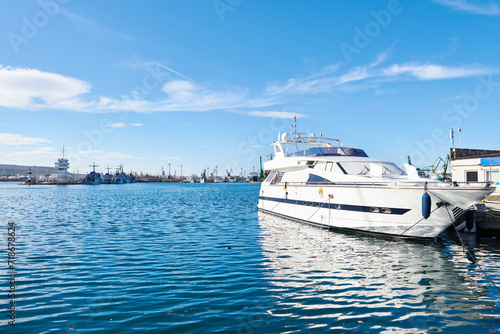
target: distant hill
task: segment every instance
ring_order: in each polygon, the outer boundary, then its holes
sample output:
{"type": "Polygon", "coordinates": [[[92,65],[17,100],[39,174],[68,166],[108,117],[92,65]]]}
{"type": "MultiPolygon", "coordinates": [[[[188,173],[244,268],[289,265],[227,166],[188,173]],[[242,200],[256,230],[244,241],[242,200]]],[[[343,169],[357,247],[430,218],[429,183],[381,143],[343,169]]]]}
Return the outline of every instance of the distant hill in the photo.
{"type": "Polygon", "coordinates": [[[6,164],[0,164],[0,176],[24,175],[27,175],[29,169],[31,169],[34,174],[41,175],[52,174],[57,173],[57,169],[53,167],[35,166],[10,165],[6,164]]]}

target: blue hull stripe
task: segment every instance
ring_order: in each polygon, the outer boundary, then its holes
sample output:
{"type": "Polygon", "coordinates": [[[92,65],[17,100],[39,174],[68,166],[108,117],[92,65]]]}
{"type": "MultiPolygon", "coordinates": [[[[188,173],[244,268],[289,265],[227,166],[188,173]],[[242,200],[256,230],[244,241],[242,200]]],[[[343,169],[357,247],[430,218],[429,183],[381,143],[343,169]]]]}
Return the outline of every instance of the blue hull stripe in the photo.
{"type": "Polygon", "coordinates": [[[375,207],[366,206],[350,205],[334,203],[327,203],[309,201],[297,200],[282,198],[278,198],[262,196],[258,196],[259,200],[269,201],[304,206],[320,207],[328,209],[337,210],[343,210],[360,212],[385,214],[402,215],[411,210],[409,209],[397,208],[375,207]]]}
{"type": "MultiPolygon", "coordinates": [[[[375,232],[356,229],[343,227],[339,227],[308,221],[294,217],[282,214],[277,213],[264,209],[258,208],[259,211],[279,217],[311,225],[331,230],[344,231],[350,231],[370,235],[385,237],[390,237],[394,238],[396,236],[393,234],[386,233],[380,232],[375,232]]],[[[428,237],[420,237],[400,235],[399,234],[398,238],[405,239],[416,239],[420,240],[424,239],[428,239],[432,240],[434,238],[428,237]]]]}

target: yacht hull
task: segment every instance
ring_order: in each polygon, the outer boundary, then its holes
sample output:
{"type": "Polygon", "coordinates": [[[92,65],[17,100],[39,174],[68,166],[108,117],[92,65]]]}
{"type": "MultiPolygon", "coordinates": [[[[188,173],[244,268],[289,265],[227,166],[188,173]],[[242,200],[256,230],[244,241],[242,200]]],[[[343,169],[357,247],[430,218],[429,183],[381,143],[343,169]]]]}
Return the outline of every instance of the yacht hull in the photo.
{"type": "Polygon", "coordinates": [[[422,215],[422,196],[424,192],[424,186],[354,185],[333,184],[329,185],[290,185],[263,183],[259,196],[258,209],[264,212],[322,227],[352,230],[368,233],[392,235],[410,238],[433,238],[437,236],[450,226],[473,204],[480,201],[490,194],[494,189],[485,187],[456,187],[442,186],[428,187],[427,191],[431,198],[431,216],[425,220],[422,215]],[[449,203],[449,205],[443,205],[438,207],[438,203],[449,203]]]}

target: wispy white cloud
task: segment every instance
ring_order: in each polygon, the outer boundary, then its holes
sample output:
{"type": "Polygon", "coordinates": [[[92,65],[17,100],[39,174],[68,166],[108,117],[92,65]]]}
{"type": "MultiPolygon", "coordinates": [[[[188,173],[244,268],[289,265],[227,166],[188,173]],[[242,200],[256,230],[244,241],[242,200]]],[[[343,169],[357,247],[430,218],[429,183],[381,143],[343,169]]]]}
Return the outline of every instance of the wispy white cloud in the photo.
{"type": "Polygon", "coordinates": [[[175,157],[164,157],[161,159],[166,160],[181,160],[184,158],[177,156],[173,156],[175,157]]]}
{"type": "Polygon", "coordinates": [[[395,64],[382,70],[381,73],[386,76],[391,77],[407,74],[419,80],[436,80],[458,78],[486,75],[492,73],[491,69],[475,66],[455,66],[457,67],[432,64],[407,63],[405,64],[395,64]]]}
{"type": "Polygon", "coordinates": [[[492,2],[474,3],[469,2],[465,0],[433,0],[434,2],[451,8],[455,10],[472,14],[481,15],[491,16],[500,15],[500,6],[496,3],[492,2]]]}
{"type": "Polygon", "coordinates": [[[38,138],[34,138],[15,134],[5,133],[0,133],[0,145],[18,146],[33,145],[41,143],[47,143],[52,142],[46,139],[38,138]]]}
{"type": "Polygon", "coordinates": [[[243,114],[251,116],[263,117],[274,118],[293,119],[294,117],[301,118],[306,116],[306,115],[299,113],[280,111],[250,111],[248,112],[244,112],[243,114]]]}
{"type": "Polygon", "coordinates": [[[341,64],[342,63],[338,63],[334,64],[331,64],[326,66],[318,71],[313,72],[309,77],[312,78],[319,77],[327,75],[329,75],[335,72],[340,68],[341,64]]]}
{"type": "Polygon", "coordinates": [[[122,128],[126,127],[126,124],[124,123],[113,123],[109,125],[112,128],[122,128]]]}
{"type": "Polygon", "coordinates": [[[127,154],[122,153],[118,152],[111,152],[100,150],[89,150],[85,151],[77,151],[72,154],[76,154],[82,157],[87,157],[91,156],[93,159],[100,160],[121,159],[134,159],[134,157],[127,154]]]}
{"type": "Polygon", "coordinates": [[[347,83],[364,80],[373,76],[373,73],[369,73],[369,71],[370,67],[367,67],[362,66],[354,68],[345,74],[339,77],[332,81],[332,84],[339,86],[347,83]]]}
{"type": "Polygon", "coordinates": [[[125,123],[112,123],[108,126],[112,128],[123,128],[131,126],[134,127],[140,127],[144,125],[140,123],[127,124],[125,123]]]}
{"type": "Polygon", "coordinates": [[[110,160],[121,159],[134,159],[136,158],[132,156],[124,153],[116,152],[104,152],[101,154],[96,156],[95,158],[100,159],[106,160],[106,159],[110,160]]]}
{"type": "MultiPolygon", "coordinates": [[[[400,80],[414,80],[421,81],[450,79],[484,75],[496,73],[497,70],[478,65],[467,65],[455,66],[413,62],[387,65],[393,46],[378,55],[374,61],[368,64],[342,70],[340,64],[333,64],[304,77],[291,78],[285,81],[269,83],[262,92],[252,92],[248,89],[237,86],[227,87],[216,87],[209,83],[199,83],[180,73],[169,69],[160,74],[153,72],[158,84],[154,94],[143,96],[123,95],[119,98],[91,95],[91,84],[85,81],[53,73],[31,69],[7,67],[0,66],[0,107],[5,107],[29,110],[58,110],[99,113],[108,113],[125,111],[143,113],[181,111],[202,112],[219,110],[223,111],[236,112],[250,116],[280,118],[305,117],[291,112],[272,110],[281,107],[294,96],[299,95],[334,94],[338,92],[346,94],[369,89],[376,89],[381,92],[380,86],[386,82],[394,82],[400,80]],[[172,79],[172,73],[181,78],[172,79]]],[[[141,124],[112,123],[111,127],[122,128],[141,124]]],[[[151,62],[157,66],[159,62],[151,62]]]]}
{"type": "Polygon", "coordinates": [[[104,40],[109,42],[124,41],[130,41],[138,43],[141,42],[134,37],[129,35],[110,28],[103,25],[81,15],[79,15],[70,11],[66,8],[61,8],[60,13],[69,19],[78,27],[84,31],[88,33],[93,35],[96,39],[104,40]]]}
{"type": "MultiPolygon", "coordinates": [[[[112,152],[101,150],[96,150],[78,151],[71,147],[66,147],[66,152],[65,156],[70,160],[71,168],[87,168],[88,163],[82,163],[82,158],[86,161],[98,161],[101,168],[107,164],[113,164],[121,160],[140,160],[145,158],[143,157],[138,157],[119,152],[112,152]]],[[[32,164],[33,161],[42,161],[42,165],[53,165],[56,160],[62,156],[61,150],[51,147],[35,147],[37,148],[18,149],[14,152],[5,153],[3,156],[3,160],[13,163],[32,164]]]]}
{"type": "Polygon", "coordinates": [[[219,89],[215,90],[204,85],[184,80],[172,80],[163,85],[162,90],[168,97],[158,101],[147,103],[143,108],[150,111],[196,111],[227,110],[233,108],[253,108],[269,106],[277,103],[274,99],[266,96],[249,97],[248,90],[237,87],[230,89],[219,89]]]}
{"type": "Polygon", "coordinates": [[[478,65],[469,65],[453,66],[428,63],[420,63],[414,62],[408,63],[394,64],[383,67],[382,65],[388,59],[392,49],[389,49],[378,55],[376,60],[372,63],[365,65],[359,66],[349,69],[344,73],[319,78],[313,77],[297,78],[293,78],[281,83],[273,83],[267,86],[266,91],[268,95],[275,96],[290,94],[315,95],[315,94],[341,92],[346,93],[369,89],[376,89],[380,92],[379,86],[383,81],[413,80],[422,81],[452,79],[492,74],[498,72],[498,70],[478,65]]]}
{"type": "Polygon", "coordinates": [[[345,87],[345,85],[354,82],[362,81],[372,77],[376,74],[372,70],[387,60],[392,52],[393,47],[391,47],[378,55],[375,61],[369,64],[355,67],[342,74],[335,75],[326,75],[327,73],[332,74],[338,72],[339,64],[328,65],[321,73],[325,73],[325,75],[319,77],[314,75],[303,78],[292,78],[283,83],[272,83],[267,86],[266,93],[272,96],[284,94],[306,94],[311,95],[336,91],[351,90],[353,87],[345,87]],[[333,69],[329,71],[326,69],[333,69]]]}
{"type": "Polygon", "coordinates": [[[335,83],[338,85],[340,85],[356,81],[360,81],[372,77],[376,75],[372,70],[386,61],[389,57],[392,52],[393,48],[392,47],[379,54],[374,62],[367,65],[355,67],[345,74],[340,76],[341,77],[336,78],[335,83]]]}
{"type": "Polygon", "coordinates": [[[195,84],[191,81],[179,80],[175,80],[167,83],[162,86],[162,91],[168,94],[173,100],[178,101],[189,101],[196,94],[200,91],[200,86],[195,84]]]}
{"type": "Polygon", "coordinates": [[[4,155],[5,161],[9,161],[11,163],[31,161],[34,161],[39,158],[46,159],[46,161],[51,162],[55,161],[60,155],[59,151],[52,147],[37,147],[36,149],[24,150],[20,150],[15,152],[11,152],[4,155]]]}
{"type": "Polygon", "coordinates": [[[164,95],[153,100],[135,99],[126,95],[119,99],[101,96],[96,98],[88,95],[92,86],[87,82],[58,74],[31,69],[4,67],[0,67],[0,107],[6,107],[33,110],[47,109],[72,111],[102,113],[126,111],[136,112],[181,111],[200,111],[223,110],[234,108],[257,108],[277,104],[269,96],[250,98],[247,90],[236,87],[232,89],[214,89],[207,86],[186,80],[171,80],[164,83],[160,90],[164,95]]]}
{"type": "Polygon", "coordinates": [[[377,95],[383,95],[389,93],[389,92],[385,90],[380,90],[378,89],[372,94],[377,95]]]}
{"type": "Polygon", "coordinates": [[[71,103],[75,102],[75,98],[90,91],[91,85],[87,82],[58,74],[40,71],[35,69],[23,68],[4,67],[0,65],[0,106],[7,107],[17,108],[38,109],[44,106],[56,105],[64,102],[71,103]]]}

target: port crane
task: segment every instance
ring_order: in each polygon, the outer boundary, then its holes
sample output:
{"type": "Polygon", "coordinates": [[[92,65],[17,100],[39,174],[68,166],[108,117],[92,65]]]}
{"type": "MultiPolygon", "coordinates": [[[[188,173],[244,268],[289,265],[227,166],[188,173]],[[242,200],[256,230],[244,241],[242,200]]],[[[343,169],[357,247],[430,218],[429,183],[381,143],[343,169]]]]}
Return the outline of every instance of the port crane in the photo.
{"type": "Polygon", "coordinates": [[[440,157],[437,158],[432,165],[429,166],[431,170],[431,172],[436,174],[437,175],[443,180],[448,179],[448,177],[446,174],[448,167],[450,163],[450,157],[451,156],[447,155],[445,160],[440,157]],[[438,175],[436,171],[441,168],[443,169],[442,175],[438,175]]]}

